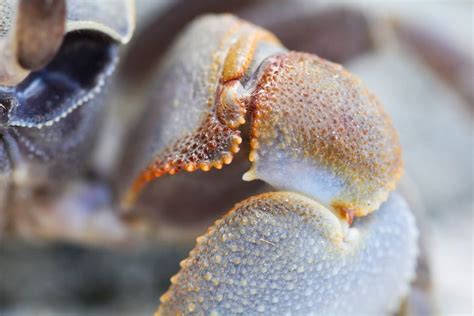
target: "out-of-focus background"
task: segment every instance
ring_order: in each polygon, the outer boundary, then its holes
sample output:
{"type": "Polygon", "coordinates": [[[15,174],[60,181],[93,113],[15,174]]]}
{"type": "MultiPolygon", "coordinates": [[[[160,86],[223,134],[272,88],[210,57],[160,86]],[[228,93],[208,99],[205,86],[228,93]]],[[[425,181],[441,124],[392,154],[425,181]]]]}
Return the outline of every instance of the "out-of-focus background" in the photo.
{"type": "MultiPolygon", "coordinates": [[[[119,86],[142,86],[156,62],[151,56],[159,56],[185,22],[198,13],[229,11],[262,25],[275,32],[290,49],[307,50],[342,63],[351,71],[361,77],[367,86],[381,99],[399,132],[404,151],[405,175],[400,188],[420,214],[427,259],[431,269],[434,311],[442,315],[473,315],[473,191],[474,39],[474,9],[472,1],[411,1],[323,2],[310,0],[284,1],[181,1],[137,0],[137,27],[135,38],[124,52],[119,86]]],[[[159,297],[169,284],[169,277],[179,269],[178,262],[184,258],[192,245],[179,247],[164,245],[122,251],[97,248],[87,248],[70,244],[36,245],[28,243],[12,242],[0,245],[0,315],[150,315],[157,306],[159,297]]]]}

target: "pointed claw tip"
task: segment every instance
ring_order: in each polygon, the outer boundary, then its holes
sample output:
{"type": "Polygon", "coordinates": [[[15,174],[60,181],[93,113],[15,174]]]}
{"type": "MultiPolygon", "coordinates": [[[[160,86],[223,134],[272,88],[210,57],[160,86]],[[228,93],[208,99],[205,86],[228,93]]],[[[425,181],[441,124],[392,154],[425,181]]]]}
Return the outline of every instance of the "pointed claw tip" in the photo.
{"type": "Polygon", "coordinates": [[[242,179],[242,180],[247,181],[252,181],[257,179],[257,178],[253,169],[251,169],[249,170],[243,174],[242,179]]]}

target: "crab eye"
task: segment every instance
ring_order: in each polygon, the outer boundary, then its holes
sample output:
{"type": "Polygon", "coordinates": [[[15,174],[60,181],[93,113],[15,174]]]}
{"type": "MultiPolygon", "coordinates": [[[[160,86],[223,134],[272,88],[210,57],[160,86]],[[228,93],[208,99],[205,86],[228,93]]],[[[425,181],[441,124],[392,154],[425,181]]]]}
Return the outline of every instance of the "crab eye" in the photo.
{"type": "Polygon", "coordinates": [[[4,127],[5,140],[9,143],[8,147],[16,149],[16,158],[13,154],[11,159],[31,162],[38,162],[49,167],[54,174],[60,174],[73,166],[80,166],[79,162],[84,159],[87,152],[86,148],[91,145],[93,140],[92,136],[98,125],[102,108],[101,95],[104,87],[113,69],[118,52],[118,44],[110,38],[104,35],[92,32],[72,32],[67,34],[59,51],[49,64],[42,69],[31,72],[19,85],[12,87],[0,86],[0,97],[2,105],[1,120],[4,127]]]}
{"type": "Polygon", "coordinates": [[[33,166],[44,175],[66,175],[72,170],[81,170],[90,155],[90,149],[94,140],[94,133],[98,130],[104,103],[102,97],[118,58],[119,44],[127,42],[133,28],[133,12],[130,6],[130,2],[125,0],[114,2],[117,11],[108,9],[110,4],[106,1],[98,3],[55,0],[56,1],[14,1],[0,2],[0,12],[5,14],[4,24],[0,25],[0,135],[12,164],[14,170],[20,166],[33,166]]]}
{"type": "Polygon", "coordinates": [[[12,108],[9,115],[9,125],[12,126],[40,128],[54,124],[78,107],[90,100],[99,92],[113,69],[114,61],[117,55],[117,44],[107,37],[91,33],[86,34],[72,33],[67,35],[62,46],[56,57],[43,69],[33,72],[22,82],[13,89],[5,89],[18,100],[17,106],[12,108]]]}

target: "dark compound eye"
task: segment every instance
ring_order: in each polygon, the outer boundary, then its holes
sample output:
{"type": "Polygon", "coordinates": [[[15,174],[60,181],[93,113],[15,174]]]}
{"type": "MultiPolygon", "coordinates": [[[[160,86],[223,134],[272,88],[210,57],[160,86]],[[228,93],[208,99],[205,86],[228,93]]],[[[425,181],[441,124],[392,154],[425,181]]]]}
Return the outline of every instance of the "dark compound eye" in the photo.
{"type": "Polygon", "coordinates": [[[49,126],[68,115],[74,110],[95,97],[101,89],[114,67],[118,46],[112,39],[95,33],[73,32],[66,36],[63,44],[56,57],[44,68],[29,75],[25,80],[15,87],[15,94],[20,104],[10,110],[10,126],[27,127],[38,127],[49,126]]]}
{"type": "Polygon", "coordinates": [[[87,163],[87,159],[94,144],[105,105],[103,97],[118,56],[118,43],[109,37],[100,33],[84,31],[80,32],[71,32],[67,34],[59,51],[49,64],[43,68],[32,72],[21,82],[13,87],[0,86],[0,128],[3,134],[7,133],[17,149],[20,156],[52,178],[69,177],[71,170],[80,172],[87,163]]]}

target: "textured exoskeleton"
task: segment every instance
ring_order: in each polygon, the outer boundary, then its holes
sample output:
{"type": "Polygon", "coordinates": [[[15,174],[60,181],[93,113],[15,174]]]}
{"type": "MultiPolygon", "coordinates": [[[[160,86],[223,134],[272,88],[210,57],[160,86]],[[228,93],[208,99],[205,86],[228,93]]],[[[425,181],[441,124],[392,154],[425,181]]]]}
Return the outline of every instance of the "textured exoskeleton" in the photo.
{"type": "Polygon", "coordinates": [[[397,310],[414,277],[417,254],[417,230],[414,219],[404,198],[394,190],[402,172],[401,151],[397,134],[381,104],[358,79],[340,66],[311,54],[288,51],[272,33],[230,15],[212,15],[201,17],[190,24],[166,55],[156,74],[154,87],[142,117],[123,148],[123,160],[112,178],[115,197],[101,197],[102,189],[81,181],[102,120],[103,93],[118,60],[118,45],[129,40],[133,27],[133,9],[131,1],[0,1],[0,12],[7,17],[0,26],[0,202],[12,218],[39,208],[51,216],[70,214],[73,220],[53,220],[54,225],[42,225],[42,236],[75,236],[74,228],[85,229],[76,240],[95,242],[98,230],[111,237],[115,229],[125,229],[136,237],[144,234],[132,216],[143,217],[143,225],[152,230],[158,229],[152,213],[171,217],[175,211],[181,219],[205,217],[231,207],[235,201],[243,199],[199,238],[189,257],[181,262],[181,271],[171,279],[172,286],[162,297],[157,314],[387,314],[397,310]],[[78,190],[61,189],[70,177],[76,177],[82,186],[78,190]],[[237,155],[241,149],[251,163],[250,169],[244,155],[237,155]],[[47,197],[45,202],[37,198],[43,192],[47,197]],[[182,201],[175,201],[178,194],[183,194],[182,201]],[[100,223],[100,214],[108,218],[100,223]]]}
{"type": "MultiPolygon", "coordinates": [[[[251,167],[243,176],[244,180],[262,179],[278,191],[252,197],[238,204],[197,240],[197,246],[181,264],[181,271],[173,278],[170,290],[161,298],[160,315],[189,314],[338,314],[381,314],[395,311],[415,274],[417,229],[409,209],[401,196],[392,193],[402,171],[401,153],[397,135],[379,102],[358,79],[338,65],[309,54],[287,51],[274,35],[265,30],[229,15],[199,17],[188,27],[166,55],[156,75],[156,84],[138,134],[133,136],[123,167],[124,174],[119,189],[123,197],[123,206],[132,212],[146,184],[156,178],[184,172],[197,172],[228,168],[241,146],[249,143],[251,167]]],[[[153,194],[159,198],[160,192],[157,186],[153,194]]],[[[218,186],[214,191],[216,198],[221,193],[218,186]]]]}

